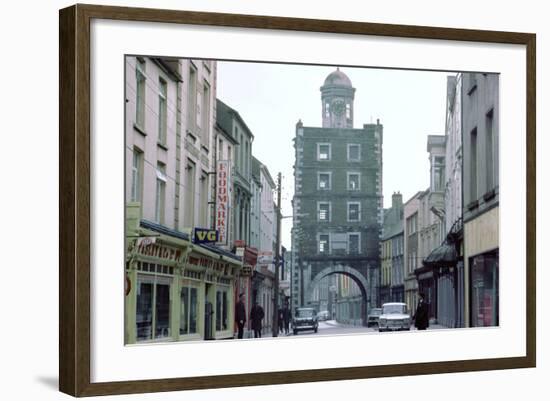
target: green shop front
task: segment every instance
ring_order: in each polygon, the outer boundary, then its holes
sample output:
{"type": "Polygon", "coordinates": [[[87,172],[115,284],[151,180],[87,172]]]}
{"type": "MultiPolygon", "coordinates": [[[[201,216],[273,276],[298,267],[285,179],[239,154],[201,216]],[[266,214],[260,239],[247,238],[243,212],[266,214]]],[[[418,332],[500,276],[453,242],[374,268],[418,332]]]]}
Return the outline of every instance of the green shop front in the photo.
{"type": "Polygon", "coordinates": [[[193,244],[187,234],[170,229],[142,219],[134,230],[127,229],[127,245],[125,311],[125,344],[160,342],[206,340],[233,338],[234,332],[234,293],[235,283],[242,265],[241,259],[235,255],[214,246],[193,244]]]}

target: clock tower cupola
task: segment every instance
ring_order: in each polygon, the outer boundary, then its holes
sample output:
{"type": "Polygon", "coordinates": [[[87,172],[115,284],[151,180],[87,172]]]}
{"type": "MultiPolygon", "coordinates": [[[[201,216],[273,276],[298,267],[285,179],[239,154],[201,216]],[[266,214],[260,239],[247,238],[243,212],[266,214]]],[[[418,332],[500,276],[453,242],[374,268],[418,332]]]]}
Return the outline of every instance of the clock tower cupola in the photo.
{"type": "Polygon", "coordinates": [[[353,128],[353,114],[354,110],[353,105],[355,91],[348,76],[338,69],[328,75],[323,85],[320,89],[321,93],[322,107],[322,128],[353,128]]]}

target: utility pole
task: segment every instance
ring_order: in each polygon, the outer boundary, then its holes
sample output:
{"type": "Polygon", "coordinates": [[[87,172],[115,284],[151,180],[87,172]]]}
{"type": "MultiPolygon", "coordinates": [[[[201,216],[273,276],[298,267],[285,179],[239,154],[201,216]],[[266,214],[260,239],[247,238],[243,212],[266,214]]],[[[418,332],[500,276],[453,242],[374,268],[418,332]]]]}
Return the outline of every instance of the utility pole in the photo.
{"type": "Polygon", "coordinates": [[[276,247],[275,266],[274,296],[273,299],[273,312],[272,337],[278,337],[279,328],[278,321],[278,314],[279,306],[278,308],[279,276],[279,267],[281,263],[280,247],[281,241],[281,174],[279,171],[277,181],[277,208],[276,212],[277,224],[276,247]]]}

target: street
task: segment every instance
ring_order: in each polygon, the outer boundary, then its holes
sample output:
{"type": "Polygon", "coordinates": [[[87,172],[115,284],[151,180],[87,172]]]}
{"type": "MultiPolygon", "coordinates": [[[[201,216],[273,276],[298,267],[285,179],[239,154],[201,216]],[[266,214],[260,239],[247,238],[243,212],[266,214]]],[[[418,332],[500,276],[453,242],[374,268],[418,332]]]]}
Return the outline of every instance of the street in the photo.
{"type": "MultiPolygon", "coordinates": [[[[299,336],[308,336],[329,335],[352,334],[360,333],[365,334],[377,334],[382,335],[387,334],[391,334],[392,332],[379,333],[378,328],[374,326],[369,328],[365,327],[348,325],[336,322],[335,320],[329,320],[327,321],[320,321],[319,326],[318,333],[314,333],[313,331],[304,331],[297,334],[299,336]]],[[[431,325],[428,330],[444,329],[445,327],[438,325],[431,325]]],[[[410,331],[416,331],[416,328],[412,327],[410,331]]],[[[289,336],[293,336],[292,331],[289,336]]]]}

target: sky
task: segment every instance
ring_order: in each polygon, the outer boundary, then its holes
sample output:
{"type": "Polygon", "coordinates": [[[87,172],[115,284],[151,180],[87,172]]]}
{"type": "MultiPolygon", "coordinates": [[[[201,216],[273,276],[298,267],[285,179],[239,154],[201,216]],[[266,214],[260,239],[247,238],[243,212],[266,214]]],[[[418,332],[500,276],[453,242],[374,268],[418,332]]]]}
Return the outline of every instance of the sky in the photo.
{"type": "MultiPolygon", "coordinates": [[[[340,67],[341,71],[347,75],[356,89],[354,104],[354,128],[361,128],[363,124],[375,123],[378,118],[383,126],[383,185],[384,207],[391,207],[391,194],[400,191],[405,202],[417,192],[429,187],[429,163],[427,149],[427,135],[444,135],[445,125],[446,86],[447,76],[456,74],[448,72],[419,71],[354,67],[340,67]]],[[[252,154],[268,167],[272,177],[276,178],[278,172],[282,172],[282,216],[292,216],[291,202],[294,188],[293,174],[294,154],[293,141],[296,123],[301,119],[305,127],[322,127],[320,88],[325,79],[337,66],[331,66],[238,62],[220,62],[218,63],[217,86],[217,97],[239,112],[254,135],[252,154]]],[[[288,250],[291,246],[292,218],[284,218],[282,226],[282,243],[288,250]]]]}

